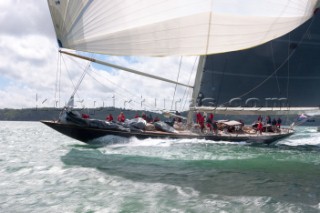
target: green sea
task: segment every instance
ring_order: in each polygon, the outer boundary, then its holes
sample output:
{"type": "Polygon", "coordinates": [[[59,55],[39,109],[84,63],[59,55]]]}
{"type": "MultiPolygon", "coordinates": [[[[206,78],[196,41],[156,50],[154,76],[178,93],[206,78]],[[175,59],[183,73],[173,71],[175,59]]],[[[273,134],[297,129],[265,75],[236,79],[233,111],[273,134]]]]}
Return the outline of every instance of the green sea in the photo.
{"type": "Polygon", "coordinates": [[[151,139],[139,140],[135,138],[106,137],[97,145],[88,145],[62,135],[38,122],[2,122],[0,124],[0,212],[157,212],[304,212],[320,212],[320,134],[315,127],[299,127],[296,134],[269,146],[243,143],[220,142],[201,140],[193,140],[151,139]]]}

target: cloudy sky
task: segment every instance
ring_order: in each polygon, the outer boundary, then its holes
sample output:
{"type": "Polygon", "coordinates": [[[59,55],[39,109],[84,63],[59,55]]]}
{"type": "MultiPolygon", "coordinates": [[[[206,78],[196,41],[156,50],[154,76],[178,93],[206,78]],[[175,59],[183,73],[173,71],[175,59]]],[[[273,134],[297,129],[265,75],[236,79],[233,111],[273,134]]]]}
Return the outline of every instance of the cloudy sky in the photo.
{"type": "MultiPolygon", "coordinates": [[[[65,55],[60,56],[51,19],[46,0],[0,0],[0,53],[1,57],[0,64],[0,108],[18,108],[63,106],[71,95],[77,82],[84,70],[88,66],[88,62],[80,61],[65,55]]],[[[185,102],[188,92],[184,87],[178,86],[175,94],[175,85],[135,75],[125,72],[91,64],[89,69],[75,97],[77,107],[91,107],[110,106],[114,103],[119,107],[149,109],[153,108],[168,109],[177,107],[177,109],[187,108],[189,104],[185,102]]],[[[198,64],[195,57],[172,57],[158,58],[136,57],[121,57],[107,56],[103,59],[109,62],[162,76],[173,80],[177,79],[179,68],[181,63],[179,82],[193,84],[195,72],[194,64],[198,64]]]]}

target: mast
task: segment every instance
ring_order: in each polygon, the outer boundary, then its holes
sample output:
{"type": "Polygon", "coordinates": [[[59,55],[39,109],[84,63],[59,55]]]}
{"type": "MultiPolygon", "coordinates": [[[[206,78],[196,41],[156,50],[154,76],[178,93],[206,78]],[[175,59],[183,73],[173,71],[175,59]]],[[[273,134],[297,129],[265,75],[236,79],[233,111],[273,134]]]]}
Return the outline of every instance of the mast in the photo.
{"type": "MultiPolygon", "coordinates": [[[[190,108],[194,108],[196,106],[196,102],[198,95],[200,91],[200,89],[203,73],[206,57],[207,56],[200,56],[196,75],[195,80],[194,87],[193,85],[192,97],[191,101],[190,108]]],[[[193,110],[189,109],[188,115],[187,118],[187,124],[191,124],[192,123],[193,115],[193,110]]]]}

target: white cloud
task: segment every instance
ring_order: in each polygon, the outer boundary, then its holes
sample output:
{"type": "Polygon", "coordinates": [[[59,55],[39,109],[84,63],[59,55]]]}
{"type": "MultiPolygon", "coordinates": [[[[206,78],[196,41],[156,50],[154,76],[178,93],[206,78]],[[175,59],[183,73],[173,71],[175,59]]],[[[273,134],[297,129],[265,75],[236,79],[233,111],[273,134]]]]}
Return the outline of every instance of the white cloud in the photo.
{"type": "MultiPolygon", "coordinates": [[[[58,60],[58,49],[49,11],[45,1],[30,0],[26,1],[13,0],[9,1],[0,1],[0,53],[1,57],[0,64],[0,94],[2,98],[0,108],[21,108],[39,106],[52,106],[59,97],[59,92],[55,92],[58,60]],[[36,103],[36,94],[39,99],[36,103]],[[4,80],[9,81],[4,84],[4,80]]],[[[143,108],[155,108],[155,99],[157,99],[157,108],[163,108],[165,102],[166,108],[170,108],[175,86],[171,84],[136,75],[123,71],[108,68],[108,73],[99,66],[92,66],[92,71],[85,78],[79,89],[76,100],[84,100],[83,104],[87,107],[96,106],[110,106],[113,102],[112,96],[115,95],[117,106],[124,107],[139,108],[144,98],[143,108]]],[[[145,57],[117,57],[112,56],[104,58],[109,62],[146,72],[173,80],[176,80],[179,68],[180,57],[149,58],[145,57]]],[[[88,62],[71,59],[67,56],[63,56],[62,64],[60,87],[60,94],[61,106],[65,103],[73,91],[70,77],[75,85],[88,62]]],[[[195,58],[191,57],[183,57],[179,82],[188,83],[195,58]]],[[[176,102],[182,98],[185,92],[185,87],[178,86],[175,98],[176,102]]],[[[193,84],[195,72],[193,70],[193,75],[189,84],[193,84]]],[[[179,108],[181,103],[177,102],[179,108]]]]}

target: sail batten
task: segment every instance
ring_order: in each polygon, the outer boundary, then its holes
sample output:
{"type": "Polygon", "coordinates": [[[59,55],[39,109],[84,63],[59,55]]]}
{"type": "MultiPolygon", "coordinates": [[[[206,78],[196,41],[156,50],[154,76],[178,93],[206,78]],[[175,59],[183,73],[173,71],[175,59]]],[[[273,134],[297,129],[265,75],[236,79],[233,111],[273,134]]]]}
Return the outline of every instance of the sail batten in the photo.
{"type": "Polygon", "coordinates": [[[284,35],[303,23],[311,17],[316,6],[317,0],[262,0],[257,3],[245,0],[204,0],[200,2],[196,0],[172,0],[168,1],[156,0],[83,0],[79,1],[65,0],[48,0],[48,2],[58,39],[64,48],[110,55],[135,55],[156,56],[179,55],[200,55],[227,52],[250,48],[284,35]]]}

